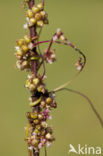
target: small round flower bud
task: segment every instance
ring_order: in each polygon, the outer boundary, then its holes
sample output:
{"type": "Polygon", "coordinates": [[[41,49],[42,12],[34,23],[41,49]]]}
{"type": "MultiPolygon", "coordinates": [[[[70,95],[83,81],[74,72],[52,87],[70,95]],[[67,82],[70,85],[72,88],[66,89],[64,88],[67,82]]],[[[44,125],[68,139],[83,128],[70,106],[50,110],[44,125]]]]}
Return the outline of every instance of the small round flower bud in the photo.
{"type": "Polygon", "coordinates": [[[37,119],[38,115],[39,114],[34,113],[36,114],[32,113],[31,114],[31,118],[33,119],[37,119]]]}
{"type": "Polygon", "coordinates": [[[21,39],[17,40],[18,47],[19,45],[21,47],[23,45],[24,41],[24,39],[21,39]]]}
{"type": "Polygon", "coordinates": [[[44,108],[46,106],[46,102],[45,101],[41,101],[41,107],[44,108]]]}
{"type": "Polygon", "coordinates": [[[33,13],[32,10],[27,10],[26,15],[27,17],[32,18],[33,17],[33,13]]]}
{"type": "Polygon", "coordinates": [[[43,10],[44,8],[43,3],[40,3],[36,6],[40,9],[38,10],[43,10]]]}
{"type": "Polygon", "coordinates": [[[28,44],[31,42],[30,36],[26,35],[24,37],[25,42],[28,44]]]}
{"type": "Polygon", "coordinates": [[[40,13],[43,19],[45,18],[46,14],[46,12],[45,11],[41,11],[40,13]]]}
{"type": "Polygon", "coordinates": [[[26,53],[29,49],[27,45],[23,45],[22,48],[23,52],[25,52],[26,53]]]}
{"type": "Polygon", "coordinates": [[[59,39],[64,41],[65,40],[65,36],[63,35],[62,35],[59,37],[61,38],[59,39]]]}
{"type": "Polygon", "coordinates": [[[43,92],[44,94],[45,90],[43,85],[41,85],[37,88],[38,92],[43,92]]]}
{"type": "Polygon", "coordinates": [[[40,130],[41,129],[41,125],[37,125],[36,128],[36,129],[40,130]]]}
{"type": "Polygon", "coordinates": [[[53,101],[52,100],[49,96],[46,100],[46,103],[49,104],[53,101]]]}
{"type": "Polygon", "coordinates": [[[58,36],[62,35],[62,32],[60,28],[58,28],[56,33],[57,33],[58,36]]]}
{"type": "Polygon", "coordinates": [[[23,54],[23,51],[19,49],[18,51],[17,49],[16,55],[22,56],[21,55],[23,54]]]}
{"type": "Polygon", "coordinates": [[[35,129],[34,133],[37,133],[35,134],[40,135],[40,131],[37,129],[35,129]]]}
{"type": "Polygon", "coordinates": [[[41,19],[40,21],[37,21],[37,26],[42,27],[43,27],[44,23],[41,19]]]}
{"type": "Polygon", "coordinates": [[[35,23],[36,25],[36,19],[35,18],[31,18],[30,21],[30,26],[34,25],[35,23]]]}
{"type": "Polygon", "coordinates": [[[35,14],[39,12],[39,8],[35,6],[32,7],[32,12],[35,14]]]}
{"type": "Polygon", "coordinates": [[[46,139],[48,139],[48,140],[52,138],[51,134],[49,133],[46,134],[46,139]]]}
{"type": "Polygon", "coordinates": [[[35,18],[37,21],[41,19],[41,17],[42,17],[40,13],[36,13],[35,18]]]}
{"type": "Polygon", "coordinates": [[[36,79],[33,79],[33,83],[34,85],[38,85],[40,81],[38,78],[34,78],[36,79]]]}
{"type": "Polygon", "coordinates": [[[41,124],[43,126],[41,127],[47,128],[48,125],[47,124],[44,120],[41,124]]]}
{"type": "Polygon", "coordinates": [[[39,121],[40,120],[44,119],[43,118],[43,117],[40,113],[38,116],[39,121]]]}
{"type": "Polygon", "coordinates": [[[24,60],[26,61],[23,61],[22,66],[24,68],[28,65],[28,61],[24,60]]]}
{"type": "Polygon", "coordinates": [[[37,119],[33,121],[34,124],[38,124],[39,123],[39,119],[38,121],[37,119]]]}
{"type": "Polygon", "coordinates": [[[32,84],[30,84],[29,88],[31,91],[35,90],[35,86],[32,84]]]}
{"type": "Polygon", "coordinates": [[[32,141],[32,145],[36,147],[38,146],[39,142],[39,140],[35,139],[33,140],[32,141]]]}
{"type": "Polygon", "coordinates": [[[33,132],[37,134],[39,131],[38,129],[34,129],[36,130],[33,132]]]}

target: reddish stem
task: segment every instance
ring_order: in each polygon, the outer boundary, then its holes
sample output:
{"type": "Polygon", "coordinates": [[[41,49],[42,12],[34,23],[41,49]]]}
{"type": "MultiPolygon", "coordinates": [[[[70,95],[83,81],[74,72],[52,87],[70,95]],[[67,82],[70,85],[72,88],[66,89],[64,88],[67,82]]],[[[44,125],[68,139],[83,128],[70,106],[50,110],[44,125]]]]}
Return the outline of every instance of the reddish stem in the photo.
{"type": "MultiPolygon", "coordinates": [[[[34,59],[31,63],[31,70],[33,74],[34,72],[36,77],[37,75],[37,61],[35,60],[34,59]]],[[[36,30],[36,26],[32,26],[31,28],[30,26],[30,34],[31,38],[35,37],[37,35],[36,30]]],[[[30,0],[28,3],[30,9],[34,6],[35,2],[35,0],[30,0]]],[[[33,50],[36,55],[38,55],[36,50],[36,46],[33,50]]],[[[35,42],[34,43],[35,45],[35,42]]]]}
{"type": "Polygon", "coordinates": [[[51,40],[47,40],[45,41],[41,41],[37,43],[34,44],[34,46],[38,46],[37,45],[50,42],[50,43],[49,47],[47,51],[49,51],[53,43],[62,44],[63,45],[67,45],[74,49],[76,51],[84,58],[84,62],[83,66],[82,70],[83,69],[86,63],[86,57],[82,51],[77,48],[75,48],[77,47],[73,45],[70,41],[66,40],[66,42],[56,41],[51,40]]]}
{"type": "MultiPolygon", "coordinates": [[[[31,69],[32,73],[36,74],[34,75],[37,76],[37,61],[35,60],[34,59],[31,63],[31,69]]],[[[32,26],[31,28],[30,26],[30,34],[31,38],[35,37],[37,35],[36,30],[36,26],[32,26]]],[[[35,4],[35,0],[29,0],[28,5],[30,10],[35,4]]],[[[39,156],[39,152],[36,152],[33,148],[33,156],[39,156]]],[[[38,54],[36,48],[37,47],[34,47],[33,51],[37,56],[38,54]]],[[[35,45],[35,42],[34,43],[35,45]]]]}

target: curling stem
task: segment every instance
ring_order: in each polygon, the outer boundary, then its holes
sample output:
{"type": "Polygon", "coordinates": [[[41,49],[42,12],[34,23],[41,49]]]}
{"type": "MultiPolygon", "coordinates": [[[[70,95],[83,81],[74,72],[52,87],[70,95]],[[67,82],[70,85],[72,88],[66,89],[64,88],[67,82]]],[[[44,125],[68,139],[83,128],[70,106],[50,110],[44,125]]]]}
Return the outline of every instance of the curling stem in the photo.
{"type": "Polygon", "coordinates": [[[63,90],[67,90],[68,91],[79,95],[86,99],[90,105],[92,110],[96,116],[100,123],[103,129],[103,121],[100,115],[96,109],[93,103],[92,102],[89,98],[87,98],[89,97],[84,94],[78,91],[72,89],[66,88],[62,88],[53,92],[57,92],[63,90]]]}

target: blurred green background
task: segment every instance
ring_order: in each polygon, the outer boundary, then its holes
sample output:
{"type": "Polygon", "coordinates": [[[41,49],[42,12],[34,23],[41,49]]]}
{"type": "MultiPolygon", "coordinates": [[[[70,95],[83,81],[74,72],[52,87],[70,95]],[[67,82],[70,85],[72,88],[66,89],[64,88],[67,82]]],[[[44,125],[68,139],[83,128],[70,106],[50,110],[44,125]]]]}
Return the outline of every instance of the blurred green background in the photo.
{"type": "MultiPolygon", "coordinates": [[[[1,0],[0,3],[0,62],[0,122],[0,155],[4,156],[8,155],[9,156],[17,155],[23,156],[27,156],[27,148],[24,139],[25,134],[24,127],[26,126],[27,122],[25,114],[30,109],[28,100],[29,96],[29,92],[24,88],[24,82],[25,82],[27,73],[19,71],[15,69],[15,64],[16,60],[14,54],[14,47],[16,44],[16,39],[22,38],[25,33],[23,29],[23,25],[25,22],[25,14],[23,9],[21,6],[22,3],[21,0],[1,0]]],[[[103,49],[103,0],[62,0],[64,1],[56,0],[46,0],[46,6],[45,8],[49,15],[50,22],[49,26],[45,26],[40,40],[46,39],[50,39],[51,37],[58,27],[60,27],[67,37],[71,41],[79,48],[84,51],[84,52],[87,57],[87,63],[85,68],[81,75],[73,82],[69,86],[70,88],[78,90],[84,93],[90,97],[94,103],[95,106],[103,118],[103,49]]],[[[73,144],[76,148],[78,144],[84,145],[86,144],[94,146],[103,146],[103,130],[100,125],[96,117],[93,113],[89,105],[86,100],[79,96],[65,91],[57,93],[57,98],[58,108],[52,111],[53,120],[49,123],[54,126],[54,133],[56,138],[56,142],[48,149],[48,156],[68,156],[69,144],[73,144]]],[[[55,88],[72,78],[76,71],[74,65],[75,61],[78,59],[78,55],[69,47],[65,47],[61,46],[56,46],[57,50],[57,62],[52,65],[47,65],[47,87],[51,89],[55,88]]],[[[40,156],[44,156],[44,151],[43,149],[40,156]]],[[[46,47],[48,44],[44,46],[46,47]]]]}

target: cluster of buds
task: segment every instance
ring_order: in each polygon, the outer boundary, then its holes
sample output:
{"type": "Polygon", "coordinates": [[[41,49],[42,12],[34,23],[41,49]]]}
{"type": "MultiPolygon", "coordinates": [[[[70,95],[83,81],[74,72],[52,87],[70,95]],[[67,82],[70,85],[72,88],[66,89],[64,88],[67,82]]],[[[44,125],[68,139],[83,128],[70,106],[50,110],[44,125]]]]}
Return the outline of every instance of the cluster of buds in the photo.
{"type": "Polygon", "coordinates": [[[60,40],[65,41],[66,39],[66,37],[65,37],[63,32],[62,32],[60,28],[59,27],[53,37],[53,41],[60,40]]]}
{"type": "Polygon", "coordinates": [[[34,92],[36,91],[40,92],[45,93],[45,86],[43,82],[41,81],[43,81],[39,76],[37,77],[36,78],[34,74],[31,75],[28,75],[28,79],[26,80],[25,87],[29,89],[32,93],[36,93],[34,92]]]}
{"type": "Polygon", "coordinates": [[[55,49],[50,50],[46,49],[43,56],[45,61],[48,63],[52,64],[55,60],[56,62],[56,58],[55,49]]]}
{"type": "Polygon", "coordinates": [[[55,95],[54,93],[48,93],[47,89],[46,92],[43,94],[42,92],[38,92],[36,89],[35,96],[30,97],[30,105],[32,108],[33,112],[28,112],[26,115],[28,119],[28,126],[25,128],[26,132],[26,137],[25,139],[28,145],[29,149],[34,149],[35,151],[39,151],[42,147],[46,146],[50,146],[51,144],[55,139],[53,135],[53,132],[52,127],[48,126],[47,121],[48,119],[52,119],[51,115],[50,117],[51,108],[56,108],[55,95]],[[37,108],[37,109],[34,108],[38,107],[37,108]]]}
{"type": "Polygon", "coordinates": [[[30,69],[31,67],[31,61],[34,60],[38,60],[39,58],[39,56],[35,55],[35,53],[31,50],[33,49],[33,45],[32,40],[29,35],[25,35],[23,39],[21,39],[17,40],[17,46],[15,47],[16,53],[15,53],[17,60],[16,65],[18,69],[22,70],[26,69],[30,69]]]}
{"type": "Polygon", "coordinates": [[[29,27],[31,27],[35,25],[38,27],[43,27],[44,24],[48,24],[48,21],[46,12],[44,11],[44,7],[43,3],[39,3],[39,4],[33,6],[32,9],[28,9],[26,12],[26,18],[27,22],[24,26],[25,29],[29,27]]]}
{"type": "MultiPolygon", "coordinates": [[[[48,49],[42,54],[38,53],[36,48],[35,43],[38,43],[38,39],[39,37],[36,31],[35,29],[36,33],[32,32],[31,32],[31,30],[33,26],[36,30],[37,27],[42,27],[43,25],[48,23],[46,11],[45,13],[44,8],[43,2],[33,6],[26,11],[26,14],[27,24],[24,25],[24,27],[29,29],[31,33],[30,36],[29,35],[25,35],[23,39],[21,39],[17,40],[17,46],[15,47],[16,51],[15,55],[17,59],[16,65],[18,69],[23,70],[29,70],[33,73],[29,75],[28,74],[28,78],[25,83],[25,87],[30,91],[31,95],[29,99],[32,112],[25,113],[28,120],[28,124],[26,128],[25,127],[26,133],[26,137],[25,139],[27,143],[29,150],[33,150],[38,153],[40,149],[45,146],[50,146],[51,144],[55,139],[53,135],[53,129],[47,124],[47,120],[52,118],[50,114],[52,108],[56,108],[57,107],[55,99],[55,94],[52,92],[48,92],[43,81],[44,79],[45,73],[41,76],[38,72],[39,69],[44,62],[51,63],[55,61],[56,57],[55,53],[55,49],[52,50],[48,49]],[[32,33],[36,35],[31,35],[31,34],[32,33]],[[35,74],[35,70],[36,68],[36,72],[35,74]]],[[[24,2],[29,4],[30,0],[24,0],[26,1],[24,2]]]]}

